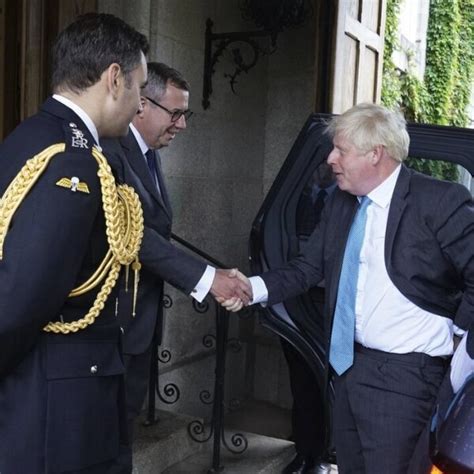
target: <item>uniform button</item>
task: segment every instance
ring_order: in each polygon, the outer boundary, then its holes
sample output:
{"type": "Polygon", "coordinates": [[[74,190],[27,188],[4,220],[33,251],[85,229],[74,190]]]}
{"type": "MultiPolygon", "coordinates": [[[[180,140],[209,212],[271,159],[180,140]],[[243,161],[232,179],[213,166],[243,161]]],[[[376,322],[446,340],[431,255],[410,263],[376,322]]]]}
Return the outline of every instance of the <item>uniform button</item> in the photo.
{"type": "Polygon", "coordinates": [[[98,370],[98,366],[96,365],[92,365],[94,366],[91,366],[90,370],[91,374],[96,374],[98,370]]]}
{"type": "Polygon", "coordinates": [[[120,327],[120,331],[121,331],[123,335],[124,333],[124,331],[123,327],[120,327]]]}
{"type": "Polygon", "coordinates": [[[197,289],[193,289],[192,292],[193,293],[197,293],[197,289]]]}

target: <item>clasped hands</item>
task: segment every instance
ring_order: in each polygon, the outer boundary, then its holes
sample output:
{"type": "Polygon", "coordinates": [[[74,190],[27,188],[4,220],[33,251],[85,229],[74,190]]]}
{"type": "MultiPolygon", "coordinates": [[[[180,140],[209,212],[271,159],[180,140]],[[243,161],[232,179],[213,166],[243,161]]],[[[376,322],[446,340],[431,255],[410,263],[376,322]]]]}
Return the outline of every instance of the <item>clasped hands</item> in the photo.
{"type": "Polygon", "coordinates": [[[227,311],[235,312],[250,304],[253,298],[252,289],[249,279],[237,269],[234,268],[229,270],[217,269],[212,286],[210,291],[218,303],[222,305],[227,311]]]}

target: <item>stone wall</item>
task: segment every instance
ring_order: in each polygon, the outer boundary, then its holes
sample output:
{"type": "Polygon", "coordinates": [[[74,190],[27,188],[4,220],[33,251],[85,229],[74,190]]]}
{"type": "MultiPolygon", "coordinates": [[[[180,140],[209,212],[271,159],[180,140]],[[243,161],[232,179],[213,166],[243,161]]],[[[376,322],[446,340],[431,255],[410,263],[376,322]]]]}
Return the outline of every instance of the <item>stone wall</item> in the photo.
{"type": "MultiPolygon", "coordinates": [[[[242,20],[238,0],[145,0],[133,1],[99,0],[99,11],[116,14],[148,36],[151,44],[150,60],[162,61],[181,71],[191,84],[190,108],[195,112],[187,127],[161,155],[174,212],[174,232],[228,266],[237,266],[247,272],[247,247],[251,224],[269,187],[312,107],[313,100],[314,17],[303,28],[286,32],[279,36],[277,53],[261,58],[255,68],[239,77],[234,95],[223,73],[233,72],[229,59],[223,57],[217,65],[213,80],[213,91],[210,108],[204,111],[201,105],[203,76],[205,23],[208,17],[212,18],[215,32],[255,30],[255,24],[242,20]]],[[[161,386],[171,381],[179,386],[181,393],[180,401],[168,408],[206,418],[210,413],[209,408],[200,403],[198,395],[201,390],[213,391],[214,363],[212,350],[201,345],[203,336],[214,332],[214,315],[212,310],[203,315],[194,312],[189,298],[167,286],[167,293],[172,297],[173,305],[165,314],[166,328],[161,349],[169,349],[173,359],[161,368],[161,386]]],[[[231,316],[230,337],[241,337],[243,344],[240,354],[229,351],[227,369],[227,397],[232,398],[254,397],[288,406],[290,401],[286,369],[276,339],[258,328],[254,318],[242,321],[231,316]]]]}

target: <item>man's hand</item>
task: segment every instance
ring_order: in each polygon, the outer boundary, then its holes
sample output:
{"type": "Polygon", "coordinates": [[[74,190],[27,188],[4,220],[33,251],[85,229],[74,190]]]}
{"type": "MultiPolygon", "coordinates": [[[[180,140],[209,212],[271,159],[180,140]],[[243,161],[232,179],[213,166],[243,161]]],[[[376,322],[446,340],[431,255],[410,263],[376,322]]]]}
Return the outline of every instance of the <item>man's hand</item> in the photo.
{"type": "Polygon", "coordinates": [[[251,286],[248,279],[240,272],[236,269],[227,270],[217,269],[210,291],[211,293],[219,303],[229,311],[237,311],[241,309],[243,305],[248,305],[253,298],[251,286]]]}

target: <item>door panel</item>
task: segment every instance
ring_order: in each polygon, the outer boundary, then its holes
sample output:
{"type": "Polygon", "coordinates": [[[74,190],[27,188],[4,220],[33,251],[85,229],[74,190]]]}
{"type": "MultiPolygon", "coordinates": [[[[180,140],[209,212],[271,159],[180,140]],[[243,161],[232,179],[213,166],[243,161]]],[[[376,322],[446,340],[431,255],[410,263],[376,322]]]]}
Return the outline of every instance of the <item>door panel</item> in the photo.
{"type": "Polygon", "coordinates": [[[337,17],[335,41],[335,56],[331,89],[332,93],[331,106],[331,111],[335,113],[341,113],[357,103],[364,102],[378,102],[380,98],[383,51],[383,44],[386,4],[386,0],[339,0],[337,17]]]}
{"type": "Polygon", "coordinates": [[[0,140],[11,132],[19,122],[36,112],[43,101],[50,93],[51,48],[57,33],[74,20],[77,15],[90,11],[97,11],[97,0],[0,0],[0,140]]]}

